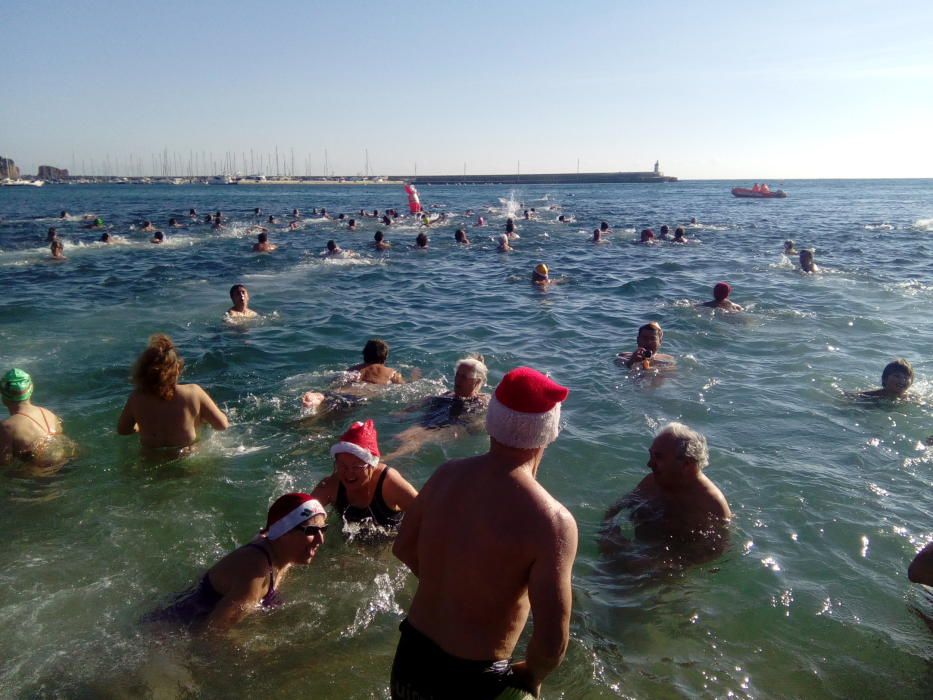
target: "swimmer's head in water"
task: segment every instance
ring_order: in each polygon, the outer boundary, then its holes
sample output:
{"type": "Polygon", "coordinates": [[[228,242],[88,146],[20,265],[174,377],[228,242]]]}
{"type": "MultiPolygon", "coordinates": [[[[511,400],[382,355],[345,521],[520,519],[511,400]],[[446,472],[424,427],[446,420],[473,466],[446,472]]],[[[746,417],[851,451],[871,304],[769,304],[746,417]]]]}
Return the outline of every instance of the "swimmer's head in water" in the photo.
{"type": "Polygon", "coordinates": [[[376,231],[374,235],[374,240],[377,242],[382,242],[384,238],[384,235],[382,231],[376,231]]]}
{"type": "Polygon", "coordinates": [[[709,464],[707,440],[703,435],[681,423],[674,422],[667,425],[657,434],[650,447],[648,466],[654,474],[656,480],[661,487],[675,488],[682,484],[684,480],[695,479],[697,471],[705,468],[709,464]]]}
{"type": "Polygon", "coordinates": [[[428,236],[424,233],[419,233],[416,238],[416,242],[417,246],[423,248],[428,247],[428,236]]]}
{"type": "Polygon", "coordinates": [[[231,287],[229,294],[231,299],[234,303],[241,299],[248,300],[249,295],[247,289],[244,285],[240,284],[236,284],[231,287]]]}
{"type": "Polygon", "coordinates": [[[0,394],[3,400],[10,403],[17,403],[28,401],[32,396],[34,387],[31,377],[28,373],[20,369],[13,368],[0,378],[0,394]]]}
{"type": "Polygon", "coordinates": [[[795,241],[789,239],[784,242],[784,246],[785,250],[790,250],[794,249],[795,245],[795,241]]]}
{"type": "Polygon", "coordinates": [[[103,233],[100,239],[101,242],[109,242],[110,240],[110,234],[106,232],[104,233],[103,233]]]}
{"type": "Polygon", "coordinates": [[[911,363],[907,360],[903,358],[899,359],[888,364],[884,369],[882,375],[882,385],[884,389],[892,393],[901,394],[905,392],[912,384],[914,377],[914,372],[911,363]]]}
{"type": "Polygon", "coordinates": [[[363,358],[365,363],[370,364],[384,364],[388,358],[389,350],[389,345],[383,340],[378,338],[374,338],[367,341],[363,349],[363,358]]]}
{"type": "Polygon", "coordinates": [[[604,232],[609,230],[609,226],[608,222],[604,221],[601,221],[600,225],[600,229],[603,233],[604,232]]]}
{"type": "Polygon", "coordinates": [[[266,243],[268,240],[268,234],[264,232],[262,232],[257,235],[257,239],[259,243],[266,243]]]}
{"type": "Polygon", "coordinates": [[[338,248],[336,242],[333,240],[328,240],[326,246],[328,251],[333,252],[337,251],[338,248]]]}
{"type": "Polygon", "coordinates": [[[640,237],[642,242],[646,242],[655,238],[654,233],[649,227],[649,229],[645,229],[641,231],[640,237]]]}
{"type": "Polygon", "coordinates": [[[341,437],[339,441],[330,448],[330,455],[335,458],[339,454],[349,454],[359,459],[367,465],[374,467],[379,464],[380,453],[378,445],[378,435],[374,423],[370,418],[363,422],[354,422],[341,437]]]}
{"type": "Polygon", "coordinates": [[[96,226],[103,226],[104,224],[103,219],[99,217],[97,217],[94,222],[95,227],[96,226]]]}
{"type": "Polygon", "coordinates": [[[490,402],[485,424],[489,436],[502,445],[520,449],[533,449],[545,447],[556,439],[559,433],[560,405],[570,391],[539,372],[529,367],[519,367],[507,373],[499,383],[490,402]]]}
{"type": "Polygon", "coordinates": [[[488,374],[488,369],[483,360],[482,356],[477,357],[470,357],[464,358],[458,361],[455,366],[455,378],[454,383],[455,393],[459,396],[470,396],[477,392],[485,384],[488,374]]]}
{"type": "Polygon", "coordinates": [[[505,229],[506,233],[513,233],[515,230],[514,222],[510,219],[509,219],[506,224],[506,228],[505,229]]]}
{"type": "Polygon", "coordinates": [[[319,516],[326,516],[326,511],[319,501],[304,493],[290,493],[277,498],[268,511],[266,529],[266,537],[270,540],[276,540],[312,518],[319,516]]]}
{"type": "Polygon", "coordinates": [[[457,229],[455,232],[455,240],[458,242],[463,242],[466,238],[466,232],[462,229],[457,229]]]}
{"type": "Polygon", "coordinates": [[[156,231],[153,235],[153,240],[158,242],[162,242],[164,240],[164,236],[163,232],[160,231],[156,231]]]}
{"type": "Polygon", "coordinates": [[[637,336],[637,343],[638,347],[655,352],[659,349],[663,338],[663,330],[658,322],[652,321],[639,328],[637,336]]]}
{"type": "Polygon", "coordinates": [[[156,396],[164,400],[171,400],[175,394],[175,386],[184,366],[184,360],[178,355],[174,345],[169,337],[163,334],[156,334],[150,337],[148,346],[138,358],[133,369],[133,381],[136,388],[143,392],[156,396]]]}
{"type": "Polygon", "coordinates": [[[534,281],[547,281],[549,278],[549,270],[548,266],[544,263],[540,263],[534,267],[532,276],[534,281]]]}
{"type": "Polygon", "coordinates": [[[660,233],[663,237],[669,234],[669,227],[665,224],[660,227],[660,233]]]}
{"type": "Polygon", "coordinates": [[[675,240],[678,239],[683,239],[685,235],[685,229],[682,227],[677,227],[674,234],[675,240]]]}
{"type": "Polygon", "coordinates": [[[732,290],[731,286],[725,282],[718,282],[713,289],[713,296],[716,301],[723,301],[729,296],[732,290]]]}

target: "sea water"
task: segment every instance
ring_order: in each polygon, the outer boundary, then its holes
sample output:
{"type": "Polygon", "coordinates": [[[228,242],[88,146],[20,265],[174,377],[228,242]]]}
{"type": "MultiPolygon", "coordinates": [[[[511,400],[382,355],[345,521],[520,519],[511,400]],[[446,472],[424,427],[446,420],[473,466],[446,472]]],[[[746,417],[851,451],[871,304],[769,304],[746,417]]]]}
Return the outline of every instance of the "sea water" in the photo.
{"type": "MultiPolygon", "coordinates": [[[[916,550],[933,537],[933,450],[924,443],[933,432],[933,181],[786,181],[787,200],[734,200],[728,181],[633,185],[423,187],[422,198],[431,211],[450,213],[450,222],[430,229],[429,250],[412,249],[419,226],[410,220],[383,230],[393,249],[380,255],[369,248],[378,220],[359,218],[356,233],[337,222],[307,221],[297,232],[270,225],[274,254],[253,255],[251,224],[324,205],[332,213],[404,207],[404,193],[397,187],[58,186],[0,189],[0,368],[22,367],[35,377],[35,402],[58,412],[81,454],[53,477],[8,470],[0,479],[0,695],[7,697],[385,697],[398,629],[416,582],[385,546],[362,545],[331,530],[313,565],[292,570],[284,583],[285,607],[249,617],[224,640],[153,633],[139,618],[196,580],[209,565],[258,532],[272,498],[291,490],[309,490],[333,468],[327,450],[352,418],[374,418],[384,453],[415,417],[400,410],[451,387],[454,362],[470,351],[484,354],[492,383],[519,363],[545,370],[570,389],[559,439],[546,453],[538,478],[574,514],[580,528],[569,651],[563,665],[544,683],[544,697],[931,697],[931,602],[904,574],[916,550]],[[606,508],[642,479],[652,434],[672,419],[686,422],[709,437],[711,479],[721,487],[735,513],[728,550],[717,560],[683,568],[633,572],[599,553],[596,535],[606,508]],[[232,420],[226,433],[204,431],[198,451],[176,460],[141,456],[136,438],[115,435],[133,361],[155,331],[170,334],[187,362],[184,379],[204,386],[232,420]],[[421,379],[391,387],[339,421],[300,422],[300,394],[327,386],[374,335],[391,343],[390,365],[421,379]],[[616,352],[634,349],[637,327],[658,320],[678,369],[661,377],[634,376],[614,363],[616,352]],[[918,373],[911,401],[855,402],[845,392],[878,388],[883,365],[903,355],[918,373]],[[233,283],[246,284],[260,319],[235,326],[222,321],[233,283]],[[688,245],[634,245],[639,229],[687,223],[688,245]],[[729,315],[693,307],[724,279],[747,312],[729,315]],[[514,253],[497,254],[492,237],[503,230],[505,215],[533,207],[537,221],[519,221],[514,253]],[[803,275],[779,252],[786,238],[813,249],[822,274],[803,275]],[[202,224],[167,229],[169,216],[187,223],[188,208],[224,212],[229,225],[219,233],[202,224]],[[541,261],[564,283],[544,290],[530,284],[531,269],[541,261]],[[106,246],[77,218],[100,214],[116,242],[106,246]],[[68,260],[50,263],[44,233],[56,225],[68,260]],[[360,258],[323,260],[318,254],[331,238],[360,258]],[[137,229],[142,219],[151,219],[168,237],[160,247],[137,229]],[[606,245],[589,242],[601,219],[614,227],[606,245]],[[459,248],[452,239],[457,226],[466,227],[473,245],[459,248]],[[479,214],[490,226],[471,227],[479,214]]],[[[391,465],[419,487],[443,460],[484,451],[482,435],[432,445],[391,465]]]]}

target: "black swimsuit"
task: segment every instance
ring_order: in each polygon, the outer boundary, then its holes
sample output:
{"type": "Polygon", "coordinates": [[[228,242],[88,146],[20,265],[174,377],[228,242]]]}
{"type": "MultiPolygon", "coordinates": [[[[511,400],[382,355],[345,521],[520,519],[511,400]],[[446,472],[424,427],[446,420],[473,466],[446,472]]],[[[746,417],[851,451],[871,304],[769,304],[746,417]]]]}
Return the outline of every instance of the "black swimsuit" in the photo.
{"type": "Polygon", "coordinates": [[[393,510],[385,502],[382,495],[383,483],[390,469],[386,467],[379,478],[374,495],[368,507],[360,507],[349,504],[343,482],[338,483],[337,495],[334,509],[343,517],[346,522],[355,523],[362,523],[368,521],[381,527],[394,529],[401,523],[403,512],[393,510]]]}

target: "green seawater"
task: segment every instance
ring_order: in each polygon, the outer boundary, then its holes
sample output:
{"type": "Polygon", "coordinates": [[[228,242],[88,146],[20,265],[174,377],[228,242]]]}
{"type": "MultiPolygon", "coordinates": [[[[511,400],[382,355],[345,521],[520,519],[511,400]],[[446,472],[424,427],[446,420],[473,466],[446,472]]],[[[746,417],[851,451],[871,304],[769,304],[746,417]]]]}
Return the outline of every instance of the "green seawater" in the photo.
{"type": "MultiPolygon", "coordinates": [[[[924,698],[933,695],[930,597],[905,579],[908,562],[933,535],[933,450],[924,443],[933,432],[933,181],[788,181],[786,200],[746,201],[731,198],[728,181],[650,185],[426,187],[422,202],[451,214],[450,223],[431,229],[428,251],[411,249],[419,228],[412,221],[385,230],[393,249],[379,256],[368,246],[379,224],[367,218],[355,233],[336,222],[307,222],[297,233],[270,226],[277,252],[252,255],[254,206],[285,220],[292,208],[326,207],[332,213],[405,206],[401,189],[184,186],[56,186],[0,189],[0,368],[21,367],[35,376],[35,402],[58,412],[81,454],[54,476],[36,476],[9,468],[0,479],[0,697],[284,697],[385,698],[398,630],[416,581],[385,546],[359,545],[332,531],[312,566],[290,572],[282,588],[284,607],[252,616],[222,641],[152,633],[139,618],[194,582],[217,558],[255,535],[273,498],[287,491],[309,490],[332,469],[328,449],[352,418],[374,418],[384,453],[415,417],[400,410],[451,386],[453,363],[467,352],[484,353],[492,384],[519,363],[545,370],[570,389],[560,439],[548,449],[538,478],[576,517],[580,530],[570,647],[564,664],[544,683],[544,697],[924,698]],[[595,536],[605,509],[646,475],[647,450],[655,430],[678,419],[705,433],[712,452],[708,475],[722,488],[735,514],[729,546],[717,560],[673,571],[633,570],[598,550],[595,536]],[[168,332],[187,361],[185,380],[203,385],[232,419],[225,433],[204,432],[196,453],[177,460],[151,460],[115,431],[134,360],[153,332],[168,332]],[[300,394],[326,386],[375,335],[391,343],[390,365],[423,378],[388,390],[348,417],[301,423],[300,394]],[[660,379],[633,377],[612,362],[616,352],[633,349],[637,327],[658,319],[679,368],[660,379]],[[912,361],[917,376],[911,401],[873,405],[852,401],[845,392],[878,387],[883,366],[900,355],[912,361]],[[632,244],[641,227],[684,224],[695,216],[690,246],[632,244]],[[232,283],[246,283],[261,319],[241,326],[222,321],[232,283]],[[746,313],[726,316],[694,308],[720,279],[729,281],[746,313]],[[785,238],[815,248],[822,275],[803,276],[779,253],[785,238]],[[225,212],[231,225],[221,233],[202,225],[172,231],[165,223],[189,210],[225,212]],[[514,253],[498,254],[491,239],[522,206],[537,209],[538,221],[518,221],[514,253]],[[104,247],[78,220],[57,221],[62,210],[102,215],[119,243],[104,247]],[[47,227],[58,226],[68,260],[49,264],[44,242],[47,227]],[[538,261],[566,283],[542,292],[528,281],[538,261]],[[323,260],[317,255],[330,238],[362,254],[359,259],[323,260]],[[158,224],[169,240],[156,247],[136,228],[144,218],[158,224]],[[588,242],[600,219],[615,229],[606,246],[588,242]],[[456,247],[454,230],[463,224],[474,244],[456,247]],[[478,214],[489,218],[487,228],[471,227],[478,214]]],[[[484,451],[482,435],[434,445],[393,465],[418,487],[443,460],[484,451]]]]}

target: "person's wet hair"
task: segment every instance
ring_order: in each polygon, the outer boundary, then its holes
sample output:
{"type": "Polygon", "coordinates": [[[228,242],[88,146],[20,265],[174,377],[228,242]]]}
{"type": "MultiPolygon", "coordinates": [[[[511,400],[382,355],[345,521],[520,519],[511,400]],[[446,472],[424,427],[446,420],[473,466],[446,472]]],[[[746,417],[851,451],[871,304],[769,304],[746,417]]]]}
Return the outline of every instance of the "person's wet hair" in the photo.
{"type": "Polygon", "coordinates": [[[601,221],[600,226],[600,230],[603,231],[607,231],[609,228],[609,224],[605,221],[601,221]]]}
{"type": "Polygon", "coordinates": [[[337,245],[335,241],[333,240],[328,240],[326,246],[329,251],[334,251],[337,249],[337,245]]]}
{"type": "Polygon", "coordinates": [[[184,361],[177,353],[174,345],[169,337],[163,334],[157,334],[150,337],[148,346],[138,358],[134,366],[132,375],[134,384],[137,388],[145,393],[151,394],[165,400],[174,398],[177,381],[184,367],[184,361]]]}
{"type": "Polygon", "coordinates": [[[889,376],[896,373],[904,374],[912,384],[914,377],[914,371],[910,362],[904,358],[900,358],[886,365],[882,374],[882,386],[889,376]]]}
{"type": "Polygon", "coordinates": [[[505,229],[506,233],[513,233],[515,229],[513,221],[510,218],[506,223],[506,225],[505,229]]]}
{"type": "Polygon", "coordinates": [[[466,232],[462,229],[457,229],[455,232],[455,241],[460,242],[464,241],[466,238],[466,232]]]}
{"type": "Polygon", "coordinates": [[[163,232],[159,231],[155,231],[153,235],[154,240],[156,240],[160,241],[164,240],[164,236],[163,232]]]}
{"type": "Polygon", "coordinates": [[[384,239],[384,235],[382,231],[376,231],[374,235],[374,239],[376,242],[380,242],[384,239]]]}
{"type": "Polygon", "coordinates": [[[669,227],[665,224],[660,227],[660,233],[661,235],[666,236],[669,232],[669,227]]]}
{"type": "Polygon", "coordinates": [[[681,238],[685,236],[685,230],[684,228],[679,226],[675,230],[675,238],[681,238]]]}
{"type": "Polygon", "coordinates": [[[416,242],[418,246],[423,248],[428,246],[428,238],[426,234],[422,232],[418,234],[416,238],[416,242]]]}
{"type": "Polygon", "coordinates": [[[257,238],[259,243],[266,243],[268,240],[268,235],[266,232],[262,232],[258,234],[257,238]]]}
{"type": "Polygon", "coordinates": [[[374,338],[367,341],[363,349],[363,356],[364,362],[370,364],[375,363],[380,364],[384,364],[388,358],[389,350],[389,345],[383,340],[378,338],[374,338]]]}
{"type": "Polygon", "coordinates": [[[230,288],[229,295],[234,300],[234,296],[237,291],[242,290],[246,291],[245,285],[241,284],[235,284],[230,288]]]}

